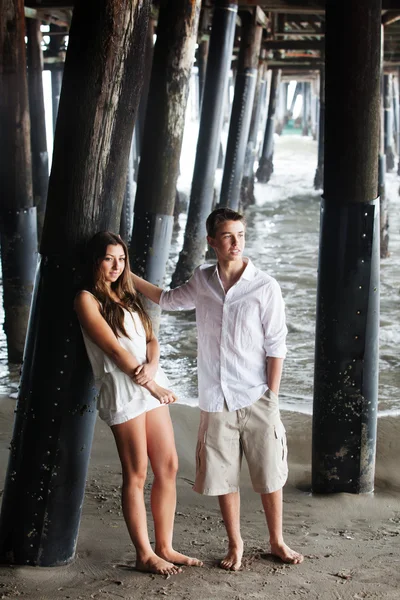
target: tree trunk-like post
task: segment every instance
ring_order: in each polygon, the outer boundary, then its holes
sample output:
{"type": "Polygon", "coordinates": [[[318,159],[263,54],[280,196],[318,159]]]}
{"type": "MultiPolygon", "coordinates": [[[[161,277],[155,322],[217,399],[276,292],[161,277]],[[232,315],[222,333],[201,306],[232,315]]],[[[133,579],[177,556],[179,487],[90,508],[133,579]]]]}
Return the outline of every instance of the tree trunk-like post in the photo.
{"type": "Polygon", "coordinates": [[[73,309],[74,295],[83,283],[77,276],[81,250],[89,238],[99,230],[118,230],[126,178],[126,171],[133,126],[141,89],[144,46],[150,2],[127,0],[85,0],[76,3],[72,20],[57,127],[46,214],[41,245],[41,259],[37,275],[5,487],[0,522],[0,558],[2,562],[24,565],[51,566],[66,564],[72,560],[76,545],[92,436],[96,417],[93,382],[78,322],[73,309]]]}
{"type": "Polygon", "coordinates": [[[26,19],[28,42],[27,46],[28,68],[28,80],[29,102],[31,122],[32,177],[34,202],[37,212],[37,227],[39,244],[41,237],[46,207],[49,176],[49,166],[47,146],[45,114],[42,74],[43,62],[43,55],[41,46],[42,38],[40,27],[40,21],[35,19],[26,19]]]}
{"type": "Polygon", "coordinates": [[[392,93],[392,78],[391,74],[383,74],[383,99],[384,121],[384,151],[386,158],[386,168],[387,172],[392,171],[395,165],[395,161],[393,147],[392,143],[393,139],[393,116],[392,93]]]}
{"type": "Polygon", "coordinates": [[[325,126],[325,69],[323,66],[320,70],[319,87],[319,115],[318,138],[318,160],[317,167],[314,179],[314,189],[322,189],[323,185],[324,162],[325,126]]]}
{"type": "Polygon", "coordinates": [[[275,117],[278,91],[281,74],[281,70],[273,69],[271,79],[267,119],[262,151],[256,175],[258,182],[263,183],[267,183],[272,175],[273,171],[274,135],[275,127],[275,117]]]}
{"type": "Polygon", "coordinates": [[[185,282],[190,276],[194,269],[204,258],[206,246],[206,234],[205,221],[211,210],[213,199],[214,178],[217,165],[224,106],[225,101],[232,54],[237,12],[237,2],[225,0],[217,0],[214,7],[205,85],[201,111],[199,132],[188,215],[183,246],[173,278],[171,285],[175,287],[185,282]]]}
{"type": "Polygon", "coordinates": [[[252,113],[248,140],[246,150],[241,187],[241,203],[244,209],[251,205],[255,204],[254,185],[255,175],[254,168],[257,152],[257,148],[258,134],[260,127],[262,103],[265,97],[266,77],[267,67],[265,58],[266,54],[266,50],[261,50],[255,94],[252,113]]]}
{"type": "Polygon", "coordinates": [[[36,208],[33,204],[30,125],[26,65],[24,4],[22,0],[0,0],[0,152],[0,185],[1,193],[0,216],[1,253],[4,297],[3,295],[5,317],[4,328],[7,338],[8,360],[12,363],[21,363],[22,359],[37,261],[37,237],[36,208]]]}
{"type": "Polygon", "coordinates": [[[135,196],[136,185],[135,180],[135,144],[136,142],[135,135],[133,135],[129,157],[126,182],[126,186],[123,203],[121,214],[120,229],[120,235],[127,245],[129,247],[131,240],[133,224],[133,220],[135,196]]]}
{"type": "MultiPolygon", "coordinates": [[[[174,219],[174,209],[187,101],[194,56],[201,0],[164,0],[160,7],[157,40],[154,50],[152,75],[150,83],[143,140],[143,148],[139,169],[134,214],[134,223],[130,251],[131,264],[134,270],[149,281],[159,286],[163,285],[170,246],[174,219]]],[[[151,303],[146,304],[156,326],[159,313],[158,307],[151,303]]]]}
{"type": "Polygon", "coordinates": [[[233,104],[231,114],[223,176],[220,197],[220,206],[226,206],[234,210],[239,211],[241,185],[247,144],[254,100],[262,35],[262,25],[257,23],[256,10],[251,13],[247,11],[240,12],[242,25],[241,34],[241,40],[233,104]]]}
{"type": "Polygon", "coordinates": [[[372,492],[374,485],[378,381],[379,284],[379,228],[378,167],[380,108],[380,44],[381,0],[349,0],[346,6],[346,17],[344,21],[342,7],[334,0],[326,0],[326,97],[324,192],[321,209],[320,246],[318,277],[312,459],[312,490],[319,493],[357,493],[372,492]],[[363,36],[356,35],[361,29],[363,36]]]}

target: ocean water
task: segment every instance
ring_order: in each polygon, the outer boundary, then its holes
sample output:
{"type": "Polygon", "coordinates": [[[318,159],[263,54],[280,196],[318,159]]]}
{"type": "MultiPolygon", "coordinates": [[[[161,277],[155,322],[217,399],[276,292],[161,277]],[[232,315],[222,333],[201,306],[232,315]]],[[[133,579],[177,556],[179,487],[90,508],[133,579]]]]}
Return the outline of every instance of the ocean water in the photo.
{"type": "MultiPolygon", "coordinates": [[[[282,408],[307,413],[312,413],[313,373],[316,294],[319,228],[320,193],[312,188],[317,160],[317,143],[311,139],[298,136],[276,136],[274,166],[274,174],[268,184],[256,184],[256,204],[247,211],[246,253],[257,266],[273,275],[280,283],[286,304],[288,331],[288,355],[285,363],[280,398],[282,408]]],[[[381,261],[381,309],[379,415],[400,414],[400,360],[398,350],[400,343],[400,201],[398,193],[400,180],[394,172],[387,175],[387,191],[390,202],[390,258],[381,261]]],[[[181,401],[193,405],[197,405],[196,333],[194,312],[166,313],[162,315],[159,337],[161,348],[161,363],[181,401]]],[[[196,122],[189,122],[185,136],[179,188],[189,193],[195,149],[196,122]]],[[[18,383],[18,369],[8,370],[4,332],[0,326],[0,393],[15,395],[18,383]]],[[[183,239],[185,218],[183,214],[174,233],[166,281],[167,286],[174,268],[183,239]]],[[[0,289],[0,324],[4,320],[0,289]]],[[[217,186],[221,179],[221,172],[217,173],[217,186]]]]}

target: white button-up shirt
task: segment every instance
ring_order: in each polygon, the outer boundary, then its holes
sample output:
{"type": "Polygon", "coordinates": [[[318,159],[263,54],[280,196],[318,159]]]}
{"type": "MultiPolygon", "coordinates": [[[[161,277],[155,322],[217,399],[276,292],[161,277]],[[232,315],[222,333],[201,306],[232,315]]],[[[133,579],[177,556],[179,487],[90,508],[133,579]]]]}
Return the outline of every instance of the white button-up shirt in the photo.
{"type": "Polygon", "coordinates": [[[161,309],[171,311],[196,309],[196,319],[198,334],[198,361],[199,407],[208,412],[222,412],[225,398],[229,410],[236,410],[250,405],[259,399],[268,388],[266,357],[284,358],[286,354],[286,329],[284,305],[279,285],[274,278],[256,268],[249,259],[244,259],[247,264],[239,280],[225,293],[219,274],[217,266],[204,264],[196,268],[190,280],[182,286],[169,291],[163,291],[160,300],[161,309]]]}

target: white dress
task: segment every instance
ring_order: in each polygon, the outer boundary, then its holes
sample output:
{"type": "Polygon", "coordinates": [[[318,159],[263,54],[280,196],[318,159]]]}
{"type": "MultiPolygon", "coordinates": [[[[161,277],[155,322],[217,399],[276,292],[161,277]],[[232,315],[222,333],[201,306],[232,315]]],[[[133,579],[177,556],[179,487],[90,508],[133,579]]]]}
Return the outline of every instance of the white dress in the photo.
{"type": "MultiPolygon", "coordinates": [[[[136,417],[145,412],[161,406],[160,402],[152,396],[148,390],[134,382],[131,378],[118,368],[114,362],[93,342],[83,328],[81,328],[87,352],[93,371],[96,387],[98,391],[97,406],[100,418],[110,426],[122,423],[136,417]]],[[[124,308],[124,327],[129,337],[123,336],[117,338],[120,345],[129,352],[142,364],[146,362],[146,334],[139,315],[124,308]]],[[[154,379],[160,386],[169,388],[170,384],[163,370],[159,367],[154,379]]]]}

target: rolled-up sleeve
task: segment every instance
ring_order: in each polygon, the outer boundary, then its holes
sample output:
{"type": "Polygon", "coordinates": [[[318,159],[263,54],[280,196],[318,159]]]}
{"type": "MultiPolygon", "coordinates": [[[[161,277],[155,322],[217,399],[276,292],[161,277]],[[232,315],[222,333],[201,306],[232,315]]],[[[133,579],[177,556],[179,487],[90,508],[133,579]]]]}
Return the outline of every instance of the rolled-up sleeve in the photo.
{"type": "Polygon", "coordinates": [[[266,288],[263,296],[262,317],[262,322],[264,330],[264,349],[267,357],[285,358],[287,353],[286,341],[287,331],[285,316],[285,307],[279,284],[273,279],[266,288]]]}
{"type": "Polygon", "coordinates": [[[188,282],[174,289],[162,292],[159,303],[162,310],[171,311],[191,310],[196,308],[196,271],[188,281],[188,282]]]}

